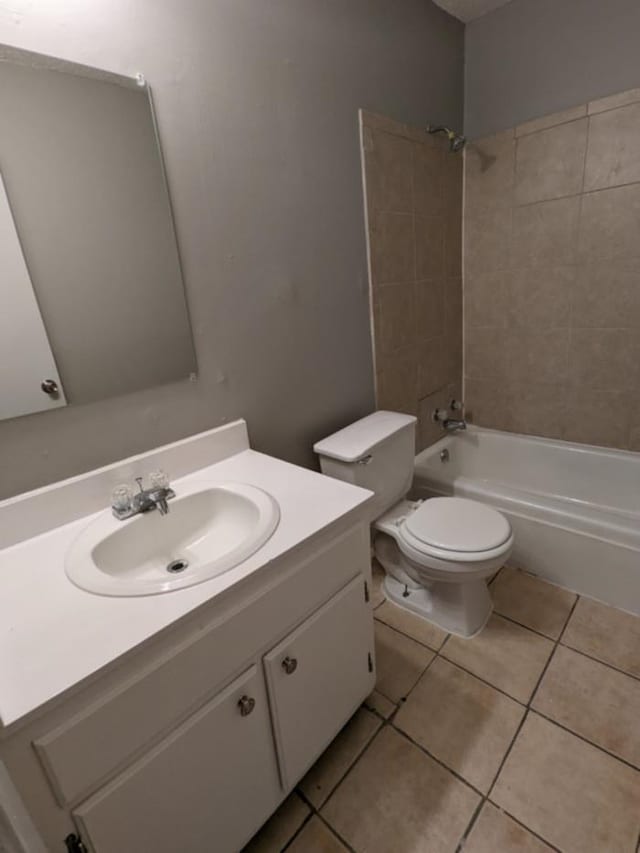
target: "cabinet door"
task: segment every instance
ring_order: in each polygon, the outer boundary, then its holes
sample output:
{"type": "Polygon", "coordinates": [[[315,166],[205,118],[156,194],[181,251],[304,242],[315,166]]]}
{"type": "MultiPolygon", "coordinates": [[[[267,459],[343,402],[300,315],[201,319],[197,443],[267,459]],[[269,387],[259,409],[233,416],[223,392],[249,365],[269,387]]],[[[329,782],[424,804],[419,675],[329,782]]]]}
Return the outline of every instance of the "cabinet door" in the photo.
{"type": "Polygon", "coordinates": [[[253,666],[139,761],[75,810],[74,816],[84,839],[96,853],[176,853],[180,851],[213,851],[227,853],[240,849],[279,803],[281,795],[263,675],[253,666]]]}
{"type": "Polygon", "coordinates": [[[264,663],[280,762],[285,788],[294,785],[339,731],[373,687],[375,680],[373,669],[373,622],[371,610],[365,599],[364,578],[359,575],[265,656],[264,663]]]}

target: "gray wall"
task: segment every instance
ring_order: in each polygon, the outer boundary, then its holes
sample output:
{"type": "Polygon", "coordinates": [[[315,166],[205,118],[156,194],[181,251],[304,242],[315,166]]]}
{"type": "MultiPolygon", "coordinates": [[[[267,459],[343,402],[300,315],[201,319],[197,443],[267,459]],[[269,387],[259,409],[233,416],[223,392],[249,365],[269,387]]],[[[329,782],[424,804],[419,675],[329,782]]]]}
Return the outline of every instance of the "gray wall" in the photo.
{"type": "Polygon", "coordinates": [[[115,3],[17,4],[0,16],[0,42],[129,75],[143,70],[153,89],[183,258],[200,372],[198,383],[184,382],[101,402],[0,423],[0,495],[9,495],[241,416],[247,417],[254,447],[297,462],[310,463],[312,441],[374,407],[357,109],[361,107],[420,125],[430,120],[459,126],[462,118],[463,26],[426,0],[405,0],[400,11],[396,0],[173,0],[129,0],[115,3]]]}
{"type": "Polygon", "coordinates": [[[465,132],[473,138],[511,127],[521,122],[613,93],[640,86],[640,63],[638,41],[640,30],[640,3],[635,0],[514,0],[506,6],[470,23],[466,30],[465,111],[465,132]]]}

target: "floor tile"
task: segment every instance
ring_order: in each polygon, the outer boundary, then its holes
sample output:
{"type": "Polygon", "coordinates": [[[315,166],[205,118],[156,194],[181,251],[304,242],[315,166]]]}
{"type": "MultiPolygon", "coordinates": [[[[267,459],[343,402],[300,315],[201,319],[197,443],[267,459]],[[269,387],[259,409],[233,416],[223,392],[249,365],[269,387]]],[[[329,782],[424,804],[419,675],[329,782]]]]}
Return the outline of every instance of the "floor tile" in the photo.
{"type": "Polygon", "coordinates": [[[442,655],[525,704],[528,702],[553,648],[553,642],[497,615],[493,615],[482,632],[476,637],[467,640],[451,635],[441,651],[442,655]]]}
{"type": "Polygon", "coordinates": [[[360,708],[316,762],[299,784],[300,790],[316,809],[320,807],[382,724],[378,717],[364,708],[360,708]]]}
{"type": "Polygon", "coordinates": [[[346,853],[347,849],[342,843],[318,817],[314,816],[307,824],[293,842],[287,849],[288,853],[346,853]]]}
{"type": "Polygon", "coordinates": [[[491,796],[493,801],[547,841],[567,853],[634,852],[640,829],[640,773],[536,714],[530,712],[507,759],[491,796]]]}
{"type": "Polygon", "coordinates": [[[640,677],[640,617],[629,614],[617,609],[586,598],[580,598],[562,637],[562,643],[636,676],[640,677]]]}
{"type": "Polygon", "coordinates": [[[533,702],[532,707],[578,734],[635,765],[640,767],[640,681],[582,655],[570,649],[559,646],[544,676],[533,702]]]}
{"type": "Polygon", "coordinates": [[[323,816],[347,843],[360,853],[450,853],[453,852],[480,800],[476,793],[390,727],[384,727],[362,757],[334,793],[322,811],[323,816]]]}
{"type": "Polygon", "coordinates": [[[577,596],[573,593],[521,571],[505,567],[491,586],[491,594],[496,612],[514,620],[553,639],[557,639],[561,634],[577,596]]]}
{"type": "Polygon", "coordinates": [[[292,793],[258,832],[244,849],[243,853],[279,853],[298,830],[311,811],[307,805],[296,793],[292,793]]]}
{"type": "Polygon", "coordinates": [[[388,719],[396,709],[397,706],[383,695],[376,690],[374,690],[367,698],[363,704],[369,709],[376,712],[386,719],[388,719]]]}
{"type": "Polygon", "coordinates": [[[540,840],[495,806],[487,801],[483,807],[463,848],[464,853],[549,853],[553,849],[540,840]]]}
{"type": "Polygon", "coordinates": [[[387,601],[376,610],[375,617],[381,621],[419,642],[437,651],[441,647],[448,635],[444,630],[413,613],[398,606],[390,601],[387,601]]]}
{"type": "Polygon", "coordinates": [[[423,646],[381,623],[376,620],[375,631],[377,678],[376,689],[393,702],[397,703],[407,695],[434,656],[433,652],[423,646]]]}
{"type": "Polygon", "coordinates": [[[380,606],[386,599],[383,586],[385,575],[384,571],[376,559],[372,559],[372,579],[371,602],[372,606],[374,609],[380,606]]]}
{"type": "Polygon", "coordinates": [[[446,765],[483,793],[488,791],[525,713],[524,707],[488,685],[443,659],[438,657],[424,674],[395,718],[394,724],[446,765]]]}

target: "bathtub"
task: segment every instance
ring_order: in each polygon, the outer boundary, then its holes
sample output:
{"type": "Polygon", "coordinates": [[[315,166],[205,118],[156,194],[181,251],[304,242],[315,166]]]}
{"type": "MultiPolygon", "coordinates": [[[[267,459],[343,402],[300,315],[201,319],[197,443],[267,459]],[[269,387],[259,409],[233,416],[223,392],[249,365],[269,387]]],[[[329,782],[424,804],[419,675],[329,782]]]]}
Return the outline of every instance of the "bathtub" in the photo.
{"type": "Polygon", "coordinates": [[[416,456],[413,496],[418,498],[452,495],[474,499],[495,506],[509,518],[515,533],[515,546],[510,563],[579,593],[633,613],[640,615],[640,453],[607,449],[572,443],[469,427],[466,431],[447,436],[416,456]]]}

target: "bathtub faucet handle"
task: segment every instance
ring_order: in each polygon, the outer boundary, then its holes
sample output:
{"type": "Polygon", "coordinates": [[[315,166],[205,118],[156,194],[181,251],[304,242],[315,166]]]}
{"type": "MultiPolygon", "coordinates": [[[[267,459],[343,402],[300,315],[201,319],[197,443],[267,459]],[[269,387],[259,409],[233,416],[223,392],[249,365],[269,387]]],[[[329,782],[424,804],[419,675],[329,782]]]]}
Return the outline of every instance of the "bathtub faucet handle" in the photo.
{"type": "Polygon", "coordinates": [[[455,412],[464,410],[464,402],[454,399],[452,399],[450,403],[450,410],[455,412]]]}

